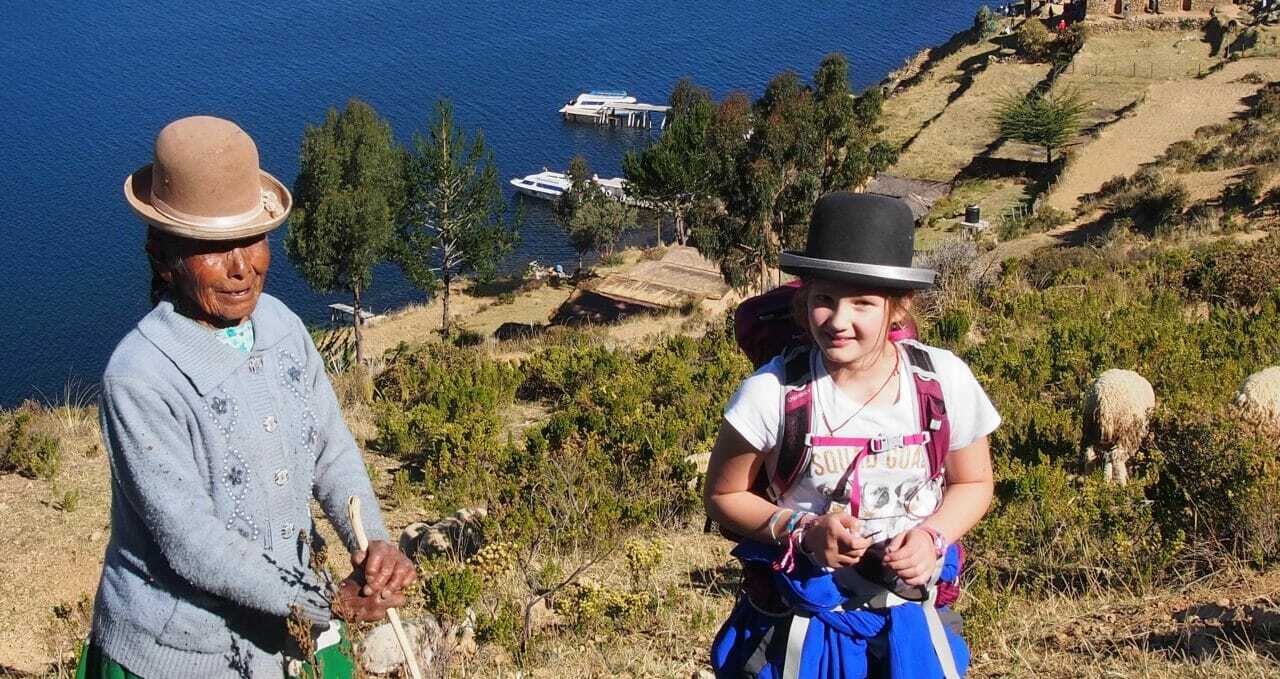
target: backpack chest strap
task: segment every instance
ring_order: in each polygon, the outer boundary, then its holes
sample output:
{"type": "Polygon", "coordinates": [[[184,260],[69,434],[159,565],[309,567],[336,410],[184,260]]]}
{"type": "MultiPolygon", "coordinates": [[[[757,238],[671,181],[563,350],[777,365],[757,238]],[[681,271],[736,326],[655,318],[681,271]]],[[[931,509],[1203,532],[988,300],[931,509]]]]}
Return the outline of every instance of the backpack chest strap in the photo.
{"type": "Polygon", "coordinates": [[[883,437],[853,437],[823,436],[811,434],[806,435],[805,444],[810,447],[852,447],[868,451],[873,454],[913,445],[927,445],[932,439],[931,432],[923,431],[914,434],[883,437]]]}

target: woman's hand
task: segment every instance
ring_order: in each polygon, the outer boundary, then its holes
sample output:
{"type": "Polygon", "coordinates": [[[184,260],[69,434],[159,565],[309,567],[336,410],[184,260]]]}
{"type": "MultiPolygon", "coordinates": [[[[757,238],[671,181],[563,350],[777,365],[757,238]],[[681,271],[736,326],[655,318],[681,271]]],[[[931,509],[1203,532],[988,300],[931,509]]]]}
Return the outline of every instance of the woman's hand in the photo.
{"type": "Polygon", "coordinates": [[[833,568],[855,566],[873,543],[870,539],[862,537],[858,532],[859,520],[843,512],[824,514],[808,525],[803,536],[802,549],[818,565],[833,568]]]}
{"type": "Polygon", "coordinates": [[[361,576],[363,588],[360,594],[365,597],[373,596],[377,593],[384,597],[397,594],[416,579],[416,569],[413,563],[394,545],[387,541],[379,540],[370,543],[367,551],[357,551],[351,555],[352,566],[361,576]]]}
{"type": "Polygon", "coordinates": [[[380,594],[370,595],[362,595],[361,590],[363,579],[357,570],[339,584],[337,598],[333,603],[334,615],[342,619],[351,622],[380,620],[385,617],[387,608],[403,606],[406,602],[405,596],[397,592],[385,597],[380,594]]]}
{"type": "Polygon", "coordinates": [[[917,527],[900,534],[890,540],[883,559],[883,564],[892,571],[906,584],[916,586],[927,585],[937,565],[932,536],[927,531],[917,527]]]}

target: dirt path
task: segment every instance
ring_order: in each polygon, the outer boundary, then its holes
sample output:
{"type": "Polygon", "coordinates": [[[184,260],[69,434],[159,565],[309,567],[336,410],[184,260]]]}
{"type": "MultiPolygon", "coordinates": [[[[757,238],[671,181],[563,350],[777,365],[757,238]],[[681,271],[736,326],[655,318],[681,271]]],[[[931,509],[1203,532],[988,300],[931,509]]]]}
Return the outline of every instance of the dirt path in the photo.
{"type": "Polygon", "coordinates": [[[1220,71],[1200,80],[1161,82],[1149,86],[1145,99],[1131,115],[1105,128],[1097,139],[1077,151],[1077,156],[1047,197],[1047,205],[1069,211],[1074,210],[1082,196],[1097,191],[1106,180],[1116,176],[1128,176],[1160,156],[1174,142],[1192,137],[1198,127],[1223,122],[1247,108],[1244,99],[1257,92],[1261,85],[1238,81],[1243,75],[1257,70],[1273,78],[1280,72],[1280,59],[1261,59],[1247,59],[1231,63],[1220,71]]]}

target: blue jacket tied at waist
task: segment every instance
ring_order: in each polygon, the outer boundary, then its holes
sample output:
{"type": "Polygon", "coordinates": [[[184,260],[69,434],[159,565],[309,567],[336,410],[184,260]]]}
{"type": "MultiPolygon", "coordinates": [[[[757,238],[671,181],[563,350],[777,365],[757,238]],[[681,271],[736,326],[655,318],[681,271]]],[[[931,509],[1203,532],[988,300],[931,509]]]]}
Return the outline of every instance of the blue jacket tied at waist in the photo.
{"type": "MultiPolygon", "coordinates": [[[[782,679],[786,677],[845,679],[861,679],[869,676],[868,641],[883,642],[885,659],[881,666],[892,679],[946,679],[940,654],[948,649],[935,649],[925,606],[933,607],[932,599],[924,604],[908,603],[884,609],[860,609],[848,611],[839,608],[854,595],[841,589],[832,574],[800,557],[791,573],[772,571],[771,582],[792,612],[781,616],[766,614],[742,596],[713,643],[710,659],[718,677],[757,677],[761,679],[782,679]]],[[[742,542],[732,553],[747,566],[772,564],[779,556],[779,549],[753,542],[742,542]]],[[[969,649],[959,634],[944,627],[947,644],[958,675],[964,675],[969,663],[969,649]]],[[[953,582],[959,573],[959,555],[955,545],[947,551],[940,579],[953,582]]]]}

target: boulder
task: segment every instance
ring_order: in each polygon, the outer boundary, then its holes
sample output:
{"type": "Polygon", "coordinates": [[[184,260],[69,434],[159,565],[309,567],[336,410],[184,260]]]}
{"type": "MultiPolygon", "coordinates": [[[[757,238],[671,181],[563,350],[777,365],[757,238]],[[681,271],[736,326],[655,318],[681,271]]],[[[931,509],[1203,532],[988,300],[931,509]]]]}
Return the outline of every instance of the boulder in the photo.
{"type": "Polygon", "coordinates": [[[448,554],[464,559],[473,554],[484,542],[481,521],[488,515],[484,507],[460,509],[451,516],[431,524],[419,522],[408,525],[403,531],[399,540],[401,550],[411,558],[419,556],[431,557],[448,554]]]}
{"type": "MultiPolygon", "coordinates": [[[[404,663],[404,657],[395,636],[394,629],[390,623],[384,623],[369,631],[358,645],[357,655],[364,670],[371,674],[384,675],[396,672],[404,663]]],[[[419,665],[424,668],[430,665],[434,658],[442,635],[440,625],[433,616],[426,615],[415,621],[404,621],[403,626],[411,647],[416,650],[419,665]]]]}

